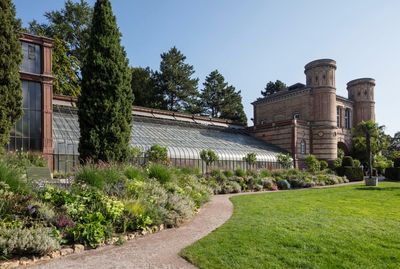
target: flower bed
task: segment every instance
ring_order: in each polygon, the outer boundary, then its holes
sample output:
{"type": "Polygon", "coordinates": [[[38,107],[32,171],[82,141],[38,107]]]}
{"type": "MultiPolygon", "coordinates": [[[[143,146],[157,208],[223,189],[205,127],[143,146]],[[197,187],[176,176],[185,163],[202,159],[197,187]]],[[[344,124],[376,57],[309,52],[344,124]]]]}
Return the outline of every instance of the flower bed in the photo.
{"type": "Polygon", "coordinates": [[[83,246],[87,248],[94,248],[109,243],[119,244],[134,237],[156,231],[163,227],[176,227],[186,220],[191,218],[203,204],[207,202],[212,194],[233,193],[248,191],[259,191],[309,187],[347,182],[345,178],[324,172],[310,173],[297,170],[263,171],[213,171],[208,175],[204,176],[191,169],[177,169],[158,164],[151,164],[142,168],[127,165],[91,164],[81,167],[75,174],[74,183],[67,188],[61,188],[48,185],[40,186],[27,182],[23,174],[12,164],[0,161],[0,255],[3,260],[19,257],[44,257],[37,260],[76,252],[72,246],[83,246]]]}

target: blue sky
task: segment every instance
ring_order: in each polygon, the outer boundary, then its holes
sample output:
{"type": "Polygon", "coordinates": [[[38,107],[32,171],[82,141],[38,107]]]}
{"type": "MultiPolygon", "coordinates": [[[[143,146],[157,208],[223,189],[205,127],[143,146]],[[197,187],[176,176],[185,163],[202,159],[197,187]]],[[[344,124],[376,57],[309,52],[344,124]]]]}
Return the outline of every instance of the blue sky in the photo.
{"type": "MultiPolygon", "coordinates": [[[[132,66],[149,66],[154,69],[159,69],[160,54],[175,45],[187,56],[187,62],[193,65],[196,71],[195,76],[199,77],[201,88],[205,77],[214,69],[218,69],[225,77],[228,82],[242,91],[244,106],[251,126],[252,110],[251,103],[260,96],[260,92],[268,81],[279,79],[289,85],[298,82],[305,82],[304,65],[312,60],[320,58],[331,58],[337,61],[337,94],[347,97],[346,84],[350,80],[362,77],[371,77],[376,79],[375,95],[377,120],[379,124],[386,125],[388,133],[392,135],[400,129],[400,83],[400,1],[395,0],[377,1],[373,0],[331,1],[306,0],[302,1],[284,0],[279,1],[251,0],[246,1],[238,0],[154,0],[130,1],[112,0],[113,8],[123,35],[122,41],[132,66]]],[[[17,16],[22,19],[24,24],[33,19],[44,21],[44,11],[59,9],[64,5],[64,0],[14,0],[17,10],[17,16]]]]}

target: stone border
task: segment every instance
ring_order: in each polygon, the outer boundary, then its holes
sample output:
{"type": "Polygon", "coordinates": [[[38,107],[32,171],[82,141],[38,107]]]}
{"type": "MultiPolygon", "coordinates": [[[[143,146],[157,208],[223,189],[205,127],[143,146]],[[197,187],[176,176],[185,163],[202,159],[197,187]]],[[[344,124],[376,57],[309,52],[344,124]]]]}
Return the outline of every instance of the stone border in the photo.
{"type": "MultiPolygon", "coordinates": [[[[48,261],[52,259],[55,259],[60,257],[82,252],[86,250],[91,250],[94,248],[86,247],[81,244],[75,244],[71,246],[63,246],[60,250],[56,250],[48,254],[41,257],[32,256],[30,257],[22,257],[18,259],[14,259],[5,261],[0,261],[0,269],[7,269],[16,268],[22,266],[33,265],[40,262],[48,261]]],[[[118,237],[113,237],[105,242],[99,245],[97,248],[103,247],[107,245],[117,245],[122,238],[123,242],[132,240],[136,238],[143,237],[147,235],[159,232],[165,229],[165,225],[163,224],[157,226],[153,226],[145,230],[130,233],[122,234],[118,237]]]]}

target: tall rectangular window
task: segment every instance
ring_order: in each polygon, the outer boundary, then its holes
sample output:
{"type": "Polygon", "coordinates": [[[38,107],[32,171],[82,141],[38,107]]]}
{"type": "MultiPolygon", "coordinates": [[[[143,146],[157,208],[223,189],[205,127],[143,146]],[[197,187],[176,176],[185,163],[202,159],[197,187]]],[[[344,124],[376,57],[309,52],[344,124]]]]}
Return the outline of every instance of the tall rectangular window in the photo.
{"type": "Polygon", "coordinates": [[[351,110],[348,108],[346,108],[345,113],[345,128],[350,129],[351,129],[351,110]]]}
{"type": "Polygon", "coordinates": [[[7,149],[10,151],[20,150],[41,151],[42,143],[42,93],[41,84],[36,82],[22,81],[23,95],[23,115],[13,128],[11,132],[10,142],[7,149]]]}
{"type": "Polygon", "coordinates": [[[341,108],[339,107],[337,107],[337,127],[339,127],[340,129],[341,125],[341,108]]]}
{"type": "Polygon", "coordinates": [[[41,58],[41,48],[39,45],[31,43],[23,42],[20,44],[22,45],[23,59],[20,69],[23,72],[29,73],[40,74],[42,73],[41,58]]]}

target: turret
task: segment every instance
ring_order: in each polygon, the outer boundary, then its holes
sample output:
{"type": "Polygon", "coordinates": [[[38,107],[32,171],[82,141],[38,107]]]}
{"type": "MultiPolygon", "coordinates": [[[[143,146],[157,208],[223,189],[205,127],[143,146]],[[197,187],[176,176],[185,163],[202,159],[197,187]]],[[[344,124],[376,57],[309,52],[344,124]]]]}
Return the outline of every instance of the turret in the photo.
{"type": "Polygon", "coordinates": [[[375,121],[375,107],[374,94],[375,80],[371,78],[362,78],[356,79],[351,81],[347,83],[348,98],[354,102],[353,109],[353,126],[355,126],[362,121],[370,120],[375,121]]]}
{"type": "Polygon", "coordinates": [[[312,142],[313,140],[312,152],[317,158],[332,161],[337,158],[336,106],[336,85],[335,81],[336,61],[329,59],[320,59],[308,63],[305,67],[306,85],[311,88],[313,110],[312,125],[312,142]]]}

